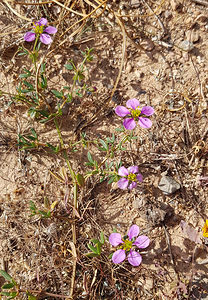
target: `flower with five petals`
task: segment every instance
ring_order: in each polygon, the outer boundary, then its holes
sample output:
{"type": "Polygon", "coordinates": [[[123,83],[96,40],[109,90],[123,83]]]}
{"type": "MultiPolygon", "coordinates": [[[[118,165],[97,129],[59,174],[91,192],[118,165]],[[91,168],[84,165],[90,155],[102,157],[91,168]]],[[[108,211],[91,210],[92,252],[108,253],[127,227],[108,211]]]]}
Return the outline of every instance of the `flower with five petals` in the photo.
{"type": "Polygon", "coordinates": [[[128,168],[128,169],[123,166],[118,169],[118,175],[123,177],[117,182],[117,184],[120,189],[124,189],[128,188],[131,190],[134,188],[136,188],[138,180],[140,182],[144,181],[143,180],[142,175],[138,173],[138,166],[132,166],[128,168]],[[139,174],[136,174],[137,173],[139,174]]]}
{"type": "Polygon", "coordinates": [[[51,26],[46,26],[48,22],[47,19],[43,18],[41,18],[38,22],[34,22],[33,25],[33,31],[30,31],[25,34],[24,39],[25,41],[30,42],[35,40],[37,36],[39,37],[40,35],[40,40],[42,43],[47,45],[51,43],[52,41],[50,34],[54,34],[58,31],[57,30],[55,27],[51,26]]]}
{"type": "Polygon", "coordinates": [[[118,247],[119,245],[119,249],[114,252],[112,258],[113,263],[118,264],[124,261],[126,257],[126,253],[127,254],[127,258],[129,263],[134,266],[138,266],[142,263],[142,258],[139,252],[132,249],[135,247],[143,249],[149,246],[150,241],[148,237],[144,235],[138,236],[139,232],[139,227],[136,225],[132,225],[129,230],[128,233],[128,237],[122,239],[121,235],[118,233],[113,233],[109,236],[109,240],[110,244],[114,247],[118,247]]]}
{"type": "Polygon", "coordinates": [[[150,106],[145,106],[142,108],[139,107],[140,103],[137,99],[134,98],[127,101],[126,104],[127,107],[122,106],[118,106],[115,108],[115,112],[118,116],[122,117],[126,117],[127,116],[129,118],[124,119],[123,123],[124,127],[128,130],[132,130],[136,127],[137,123],[138,122],[141,127],[144,128],[149,128],[153,125],[150,119],[146,118],[148,116],[152,116],[150,115],[154,114],[154,109],[150,106]]]}

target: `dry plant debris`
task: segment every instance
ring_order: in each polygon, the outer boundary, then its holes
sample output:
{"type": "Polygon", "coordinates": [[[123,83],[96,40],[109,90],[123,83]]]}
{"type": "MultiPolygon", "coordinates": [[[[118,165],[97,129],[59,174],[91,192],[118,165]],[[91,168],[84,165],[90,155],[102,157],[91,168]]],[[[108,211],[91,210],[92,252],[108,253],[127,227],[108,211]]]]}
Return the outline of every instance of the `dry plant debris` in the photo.
{"type": "Polygon", "coordinates": [[[123,299],[127,300],[140,299],[208,299],[208,255],[207,251],[208,237],[207,173],[208,139],[208,70],[207,33],[208,29],[207,2],[203,0],[158,0],[154,1],[132,0],[2,0],[0,4],[0,98],[0,140],[1,162],[0,186],[1,190],[0,207],[0,239],[1,299],[123,299]],[[138,99],[143,107],[151,107],[155,110],[151,114],[134,104],[125,106],[129,99],[138,99]],[[131,256],[138,244],[142,258],[131,256]],[[151,120],[153,126],[145,126],[144,119],[151,120]],[[141,237],[148,237],[143,248],[141,237]],[[128,228],[137,230],[126,235],[128,228]],[[127,253],[131,257],[122,262],[127,253]]]}

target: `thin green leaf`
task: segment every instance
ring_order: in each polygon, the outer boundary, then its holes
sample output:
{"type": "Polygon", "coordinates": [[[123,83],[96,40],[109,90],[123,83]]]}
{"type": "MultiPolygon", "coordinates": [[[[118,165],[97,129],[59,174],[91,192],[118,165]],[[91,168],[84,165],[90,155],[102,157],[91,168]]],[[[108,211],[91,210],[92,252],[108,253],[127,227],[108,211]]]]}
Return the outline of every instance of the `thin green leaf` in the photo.
{"type": "Polygon", "coordinates": [[[101,248],[102,244],[100,242],[96,244],[97,251],[97,255],[98,253],[100,256],[101,252],[101,248]]]}
{"type": "Polygon", "coordinates": [[[112,137],[112,143],[114,143],[115,139],[115,134],[113,132],[112,137]]]}
{"type": "Polygon", "coordinates": [[[100,179],[100,183],[101,183],[105,180],[105,176],[102,176],[100,179]]]}
{"type": "Polygon", "coordinates": [[[85,184],[85,180],[83,175],[79,173],[76,175],[76,176],[78,184],[81,186],[84,186],[85,184]]]}
{"type": "Polygon", "coordinates": [[[13,282],[13,280],[11,276],[5,271],[4,270],[0,270],[0,274],[8,281],[13,282]]]}
{"type": "Polygon", "coordinates": [[[0,294],[6,296],[10,296],[10,292],[4,292],[3,290],[0,294]]]}
{"type": "Polygon", "coordinates": [[[101,244],[104,244],[105,242],[105,237],[103,231],[101,231],[100,236],[100,240],[101,244]]]}
{"type": "Polygon", "coordinates": [[[11,297],[6,300],[13,299],[17,296],[17,292],[1,292],[1,296],[2,295],[9,297],[11,297]]]}
{"type": "Polygon", "coordinates": [[[31,89],[22,89],[21,92],[25,94],[31,92],[31,89]]]}
{"type": "Polygon", "coordinates": [[[41,73],[44,73],[45,71],[46,63],[42,63],[41,66],[41,73]]]}
{"type": "Polygon", "coordinates": [[[41,88],[43,89],[47,88],[47,79],[42,73],[41,75],[41,88]]]}
{"type": "Polygon", "coordinates": [[[51,211],[47,212],[40,210],[38,210],[38,213],[44,218],[49,218],[51,216],[51,212],[49,212],[51,211]]]}
{"type": "Polygon", "coordinates": [[[109,169],[112,168],[112,167],[114,163],[115,162],[110,162],[109,167],[109,169]]]}
{"type": "Polygon", "coordinates": [[[108,182],[108,184],[110,184],[114,182],[115,180],[115,176],[111,176],[108,182]]]}
{"type": "Polygon", "coordinates": [[[89,151],[87,154],[88,161],[92,164],[94,165],[94,161],[89,151]]]}
{"type": "Polygon", "coordinates": [[[49,143],[46,143],[46,144],[52,151],[56,151],[56,147],[55,147],[49,143]]]}
{"type": "Polygon", "coordinates": [[[34,128],[31,128],[31,132],[33,136],[37,139],[37,134],[34,128]]]}
{"type": "Polygon", "coordinates": [[[73,70],[73,66],[70,64],[65,64],[64,67],[68,70],[73,70]]]}
{"type": "Polygon", "coordinates": [[[31,76],[28,74],[21,74],[20,73],[19,78],[27,78],[31,76]]]}
{"type": "Polygon", "coordinates": [[[32,201],[28,202],[30,203],[30,209],[32,210],[36,210],[36,206],[34,202],[32,201]]]}
{"type": "Polygon", "coordinates": [[[35,141],[37,139],[33,136],[28,135],[27,138],[28,139],[29,139],[33,141],[35,141]]]}
{"type": "Polygon", "coordinates": [[[121,127],[114,129],[118,132],[124,132],[125,130],[124,126],[121,126],[121,127]]]}
{"type": "Polygon", "coordinates": [[[99,255],[96,253],[91,252],[89,253],[84,254],[88,257],[97,257],[99,255]]]}
{"type": "Polygon", "coordinates": [[[10,289],[14,287],[15,285],[15,284],[11,282],[12,283],[4,284],[2,287],[2,289],[10,289]]]}
{"type": "Polygon", "coordinates": [[[100,241],[97,239],[91,239],[90,241],[95,244],[96,244],[100,241]]]}
{"type": "Polygon", "coordinates": [[[38,121],[41,123],[45,123],[50,121],[51,119],[51,117],[49,117],[45,119],[38,121]]]}
{"type": "Polygon", "coordinates": [[[60,92],[56,90],[51,90],[52,93],[58,98],[62,99],[64,95],[63,96],[63,92],[60,92]]]}
{"type": "Polygon", "coordinates": [[[23,82],[30,90],[34,90],[34,88],[32,84],[25,80],[23,80],[23,82]]]}
{"type": "Polygon", "coordinates": [[[88,247],[92,252],[97,254],[97,248],[93,246],[90,244],[87,245],[88,247]]]}
{"type": "Polygon", "coordinates": [[[25,52],[21,52],[16,55],[18,56],[28,55],[28,53],[30,52],[26,51],[25,52]]]}
{"type": "Polygon", "coordinates": [[[109,147],[104,140],[101,139],[99,140],[106,152],[107,150],[108,152],[109,147]]]}

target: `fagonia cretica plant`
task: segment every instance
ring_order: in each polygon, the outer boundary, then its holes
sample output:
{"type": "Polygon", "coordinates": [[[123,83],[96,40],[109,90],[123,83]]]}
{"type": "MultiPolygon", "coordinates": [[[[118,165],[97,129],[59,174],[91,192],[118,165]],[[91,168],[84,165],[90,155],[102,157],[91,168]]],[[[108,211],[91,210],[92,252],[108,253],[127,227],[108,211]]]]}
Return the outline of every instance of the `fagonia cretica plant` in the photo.
{"type": "MultiPolygon", "coordinates": [[[[25,250],[25,270],[17,270],[23,279],[20,284],[7,273],[15,274],[11,264],[3,266],[6,270],[0,270],[0,275],[5,279],[0,292],[0,298],[37,300],[41,298],[73,299],[77,297],[90,298],[93,292],[93,298],[127,298],[154,296],[156,283],[166,282],[168,269],[159,263],[157,249],[149,251],[158,241],[160,229],[164,231],[167,242],[161,248],[162,252],[166,247],[170,253],[166,256],[175,269],[169,238],[169,223],[163,222],[158,226],[153,222],[142,221],[132,199],[144,198],[144,209],[160,207],[163,200],[171,204],[166,196],[155,199],[151,186],[162,169],[171,166],[168,175],[175,176],[171,158],[161,162],[159,148],[161,144],[147,141],[153,129],[155,136],[157,125],[154,129],[156,107],[150,106],[152,102],[147,100],[146,95],[136,96],[136,90],[132,86],[132,94],[126,98],[124,85],[119,80],[124,80],[130,71],[124,68],[126,62],[125,51],[131,51],[133,46],[125,48],[126,30],[123,30],[123,39],[122,52],[118,52],[119,44],[115,48],[118,56],[115,65],[120,64],[119,72],[113,72],[109,83],[102,79],[105,46],[91,39],[91,33],[101,28],[100,36],[107,37],[108,24],[97,27],[96,20],[102,21],[109,16],[103,13],[105,9],[111,12],[120,27],[125,29],[125,21],[119,13],[114,13],[118,3],[112,6],[97,0],[98,8],[86,2],[79,8],[79,3],[68,3],[63,5],[55,1],[54,5],[36,5],[38,17],[30,19],[34,10],[28,11],[27,18],[29,22],[20,39],[19,47],[14,56],[14,62],[19,55],[19,64],[15,71],[22,70],[14,79],[18,84],[15,92],[11,88],[11,93],[0,91],[1,98],[9,99],[12,110],[19,113],[17,121],[17,141],[11,144],[20,152],[20,162],[25,171],[18,181],[28,190],[21,177],[27,176],[31,183],[34,173],[36,177],[32,200],[24,198],[28,205],[27,215],[29,224],[37,224],[38,230],[26,236],[40,243],[25,250]],[[114,91],[118,88],[124,98],[118,106],[114,91]],[[31,169],[42,164],[37,172],[46,175],[38,177],[31,169]],[[27,288],[31,281],[33,286],[38,282],[38,289],[27,288]],[[95,12],[93,22],[87,19],[95,12]],[[85,45],[95,45],[95,49],[85,47],[85,45]],[[77,8],[82,9],[80,13],[76,14],[77,8]],[[34,257],[29,254],[33,252],[38,254],[34,257]],[[48,267],[44,269],[44,264],[49,262],[48,267]],[[125,290],[127,283],[131,288],[125,290]],[[26,271],[30,275],[27,281],[26,271]],[[42,252],[45,259],[40,258],[42,252]],[[146,261],[148,266],[142,266],[146,261]],[[152,295],[147,293],[151,289],[152,295]],[[70,20],[65,16],[70,15],[70,20]],[[159,158],[154,158],[157,153],[159,158]],[[146,229],[144,223],[148,223],[146,229]]],[[[208,220],[204,218],[205,223],[199,234],[203,235],[202,243],[206,244],[208,240],[208,220]]],[[[8,239],[8,247],[18,255],[19,244],[8,239]]],[[[193,275],[186,288],[191,293],[193,275]]],[[[173,284],[179,290],[178,276],[173,284]]],[[[23,16],[25,7],[21,7],[20,16],[23,16]]],[[[164,114],[160,113],[161,124],[164,114]]],[[[204,172],[200,178],[207,178],[204,172]]],[[[194,254],[191,263],[194,268],[194,254]]],[[[167,129],[169,123],[163,122],[167,129]]],[[[180,201],[180,194],[175,201],[180,201]]],[[[172,226],[170,234],[175,230],[172,226]]],[[[155,141],[159,139],[156,133],[155,141]]],[[[165,129],[161,126],[161,133],[165,129]]]]}
{"type": "MultiPolygon", "coordinates": [[[[141,107],[139,100],[134,98],[127,101],[126,106],[117,106],[115,109],[115,115],[125,118],[121,129],[117,129],[114,133],[109,136],[90,140],[86,133],[82,132],[80,141],[73,143],[64,140],[60,126],[65,104],[72,105],[74,98],[78,96],[81,98],[84,94],[80,96],[80,91],[76,91],[77,85],[86,87],[85,95],[96,93],[96,97],[98,96],[97,86],[92,88],[85,82],[86,78],[84,74],[87,70],[86,63],[93,61],[92,49],[88,49],[84,52],[81,52],[83,59],[81,63],[76,66],[70,58],[65,66],[69,72],[73,73],[71,85],[60,89],[49,89],[46,68],[50,62],[42,60],[38,61],[41,44],[48,45],[53,42],[51,35],[57,34],[57,29],[49,25],[47,19],[43,17],[38,21],[34,21],[32,29],[24,34],[24,41],[34,44],[31,52],[24,48],[24,55],[28,55],[32,60],[34,67],[29,70],[25,69],[23,74],[19,77],[22,81],[17,89],[18,95],[12,97],[13,101],[20,101],[28,108],[28,115],[38,123],[47,125],[49,122],[55,126],[59,140],[59,144],[54,145],[53,141],[42,143],[40,134],[38,134],[38,127],[30,129],[31,134],[19,134],[19,149],[25,151],[40,150],[41,147],[63,157],[68,168],[68,172],[71,179],[70,183],[73,191],[73,205],[74,209],[72,218],[76,217],[74,211],[78,211],[78,199],[79,189],[83,188],[86,182],[90,177],[97,176],[101,182],[107,179],[109,184],[115,182],[119,189],[132,191],[143,181],[143,176],[139,172],[139,165],[123,166],[122,160],[129,143],[137,139],[137,135],[134,130],[138,124],[144,130],[152,126],[152,121],[148,118],[154,114],[154,109],[150,106],[145,106],[141,107]],[[78,173],[71,161],[74,152],[79,150],[82,147],[88,150],[92,144],[96,147],[100,154],[100,161],[97,161],[89,151],[87,156],[88,162],[84,165],[89,169],[78,173]],[[48,96],[52,97],[55,103],[54,105],[50,105],[47,101],[48,96]],[[116,159],[118,153],[121,159],[116,159]]],[[[139,232],[139,228],[136,224],[130,227],[127,237],[122,238],[119,233],[112,233],[109,238],[109,241],[112,246],[117,248],[112,257],[113,263],[120,263],[127,257],[130,264],[134,266],[140,266],[142,259],[140,254],[135,248],[145,248],[149,245],[150,241],[147,236],[138,236],[139,232]]],[[[89,258],[101,256],[106,240],[103,232],[100,240],[94,238],[89,246],[92,253],[86,254],[89,258]]],[[[31,217],[37,216],[40,218],[54,218],[55,212],[47,214],[43,216],[42,210],[38,210],[34,204],[32,207],[32,213],[31,217]]],[[[75,224],[72,228],[73,241],[76,245],[76,233],[75,224]]],[[[62,181],[59,175],[51,172],[54,176],[62,181]]],[[[69,211],[65,200],[65,207],[67,212],[69,211]]],[[[81,93],[85,91],[82,88],[81,93]]]]}

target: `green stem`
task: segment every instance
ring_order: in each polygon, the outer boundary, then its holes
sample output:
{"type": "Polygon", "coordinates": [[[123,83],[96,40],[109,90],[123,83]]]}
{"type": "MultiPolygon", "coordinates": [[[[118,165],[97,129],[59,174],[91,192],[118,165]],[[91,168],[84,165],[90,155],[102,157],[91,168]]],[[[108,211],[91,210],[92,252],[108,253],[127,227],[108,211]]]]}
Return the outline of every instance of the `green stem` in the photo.
{"type": "Polygon", "coordinates": [[[39,34],[37,34],[34,45],[32,53],[33,57],[34,67],[35,65],[35,71],[37,71],[37,67],[36,60],[37,60],[36,53],[36,46],[39,38],[39,34]]]}
{"type": "Polygon", "coordinates": [[[39,34],[37,34],[36,39],[34,44],[33,51],[34,52],[39,38],[39,34]]]}
{"type": "Polygon", "coordinates": [[[73,170],[69,161],[69,159],[67,153],[65,148],[64,150],[64,143],[61,133],[58,123],[56,118],[54,118],[54,121],[56,128],[59,138],[61,146],[62,151],[63,149],[63,154],[69,170],[73,181],[74,186],[76,183],[76,176],[73,170]]]}
{"type": "Polygon", "coordinates": [[[77,200],[78,190],[78,186],[76,182],[74,185],[74,208],[77,209],[78,209],[78,206],[77,203],[78,205],[77,200]]]}
{"type": "MultiPolygon", "coordinates": [[[[72,178],[74,187],[73,186],[74,196],[74,204],[73,217],[75,218],[76,215],[75,210],[79,209],[78,208],[78,187],[75,173],[74,172],[69,161],[69,159],[65,148],[64,147],[64,143],[59,126],[56,118],[55,117],[54,121],[59,138],[61,145],[62,150],[63,148],[63,154],[69,170],[72,178]]],[[[75,224],[76,223],[72,224],[72,231],[73,239],[73,243],[76,244],[76,228],[75,224]]]]}

